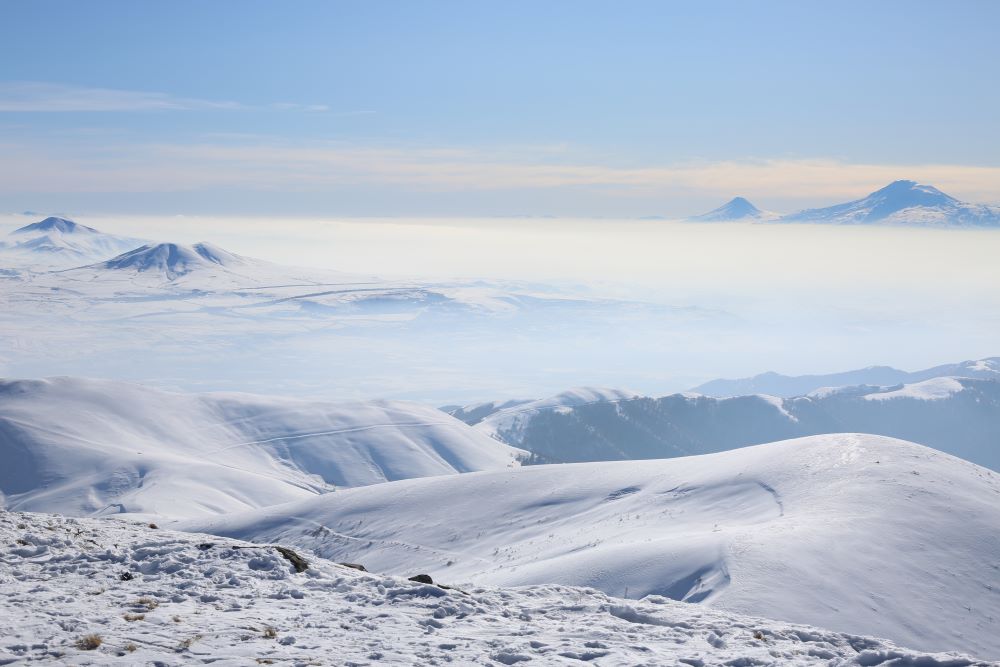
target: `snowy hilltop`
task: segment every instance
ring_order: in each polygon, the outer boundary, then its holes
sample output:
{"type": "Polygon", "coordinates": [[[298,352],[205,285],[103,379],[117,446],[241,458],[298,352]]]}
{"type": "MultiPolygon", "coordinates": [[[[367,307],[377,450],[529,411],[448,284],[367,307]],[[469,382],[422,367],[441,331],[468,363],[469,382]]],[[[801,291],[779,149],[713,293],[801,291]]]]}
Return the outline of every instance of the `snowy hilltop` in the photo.
{"type": "Polygon", "coordinates": [[[756,220],[769,220],[777,218],[778,214],[759,209],[743,197],[737,196],[722,206],[703,214],[689,218],[693,221],[706,222],[714,222],[756,220]]]}
{"type": "Polygon", "coordinates": [[[332,560],[364,563],[369,569],[403,575],[419,571],[455,584],[518,585],[555,584],[594,587],[612,596],[671,598],[731,612],[808,623],[841,631],[871,633],[926,650],[958,650],[1000,659],[1000,633],[994,632],[1000,604],[996,590],[1000,548],[1000,476],[988,470],[916,444],[877,436],[841,434],[775,443],[710,455],[654,461],[549,465],[395,482],[342,491],[263,510],[179,523],[185,529],[254,541],[304,547],[332,560]]]}
{"type": "Polygon", "coordinates": [[[247,259],[207,243],[202,242],[190,246],[173,243],[165,243],[145,245],[120,255],[100,264],[101,268],[140,273],[153,272],[160,274],[169,280],[196,270],[210,269],[219,267],[226,268],[245,265],[249,263],[247,259]]]}
{"type": "Polygon", "coordinates": [[[898,180],[860,199],[823,208],[803,210],[780,218],[780,222],[803,222],[837,224],[913,224],[939,226],[958,226],[987,227],[1000,226],[1000,206],[993,206],[963,202],[929,185],[920,184],[909,180],[898,180]]]}
{"type": "Polygon", "coordinates": [[[167,665],[206,664],[240,667],[255,664],[335,665],[400,664],[647,664],[865,667],[877,665],[919,665],[923,667],[984,667],[988,664],[960,654],[935,654],[901,648],[885,640],[707,609],[653,596],[640,601],[614,598],[589,588],[550,585],[503,589],[476,586],[463,590],[362,571],[327,561],[308,552],[159,529],[144,523],[0,512],[0,579],[5,594],[0,599],[0,664],[119,665],[167,665]]]}
{"type": "Polygon", "coordinates": [[[142,244],[142,240],[108,234],[65,218],[49,217],[43,220],[18,228],[9,234],[6,241],[0,241],[0,259],[6,263],[44,267],[66,267],[106,259],[142,244]]]}

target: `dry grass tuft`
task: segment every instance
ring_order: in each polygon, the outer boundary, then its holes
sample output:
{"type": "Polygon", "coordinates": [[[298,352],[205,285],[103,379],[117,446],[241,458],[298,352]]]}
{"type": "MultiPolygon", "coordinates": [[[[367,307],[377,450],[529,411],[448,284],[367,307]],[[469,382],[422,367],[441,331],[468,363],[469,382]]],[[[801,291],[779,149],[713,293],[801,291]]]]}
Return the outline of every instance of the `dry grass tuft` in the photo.
{"type": "Polygon", "coordinates": [[[76,642],[76,647],[81,650],[94,650],[101,646],[103,641],[100,635],[94,634],[89,634],[79,638],[76,642]]]}
{"type": "Polygon", "coordinates": [[[202,639],[202,635],[198,634],[182,641],[179,645],[177,651],[183,651],[187,650],[197,641],[202,639]]]}
{"type": "Polygon", "coordinates": [[[146,614],[140,613],[135,614],[133,613],[127,613],[122,616],[126,621],[131,622],[137,621],[144,620],[146,614]]]}

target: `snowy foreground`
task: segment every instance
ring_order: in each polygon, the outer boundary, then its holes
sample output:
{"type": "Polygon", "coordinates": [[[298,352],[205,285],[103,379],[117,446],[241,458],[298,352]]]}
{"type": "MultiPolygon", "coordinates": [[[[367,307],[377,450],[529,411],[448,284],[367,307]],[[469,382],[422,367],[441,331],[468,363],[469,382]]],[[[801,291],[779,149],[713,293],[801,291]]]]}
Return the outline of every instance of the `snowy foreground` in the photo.
{"type": "Polygon", "coordinates": [[[887,641],[719,612],[654,596],[638,601],[612,598],[592,589],[547,585],[508,589],[474,588],[463,591],[352,570],[303,551],[309,567],[301,573],[275,548],[210,536],[166,531],[136,521],[65,518],[57,515],[0,512],[0,664],[212,664],[217,665],[508,664],[683,665],[828,665],[950,667],[989,664],[955,654],[929,654],[900,649],[887,641]]]}
{"type": "Polygon", "coordinates": [[[332,560],[364,563],[372,570],[402,575],[418,570],[450,582],[504,586],[554,584],[592,587],[610,595],[634,598],[656,595],[725,610],[861,634],[874,634],[929,651],[957,650],[992,659],[1000,658],[1000,474],[914,443],[864,434],[838,434],[785,441],[714,454],[663,460],[550,465],[399,481],[340,491],[280,506],[174,524],[189,530],[304,547],[332,560]]]}

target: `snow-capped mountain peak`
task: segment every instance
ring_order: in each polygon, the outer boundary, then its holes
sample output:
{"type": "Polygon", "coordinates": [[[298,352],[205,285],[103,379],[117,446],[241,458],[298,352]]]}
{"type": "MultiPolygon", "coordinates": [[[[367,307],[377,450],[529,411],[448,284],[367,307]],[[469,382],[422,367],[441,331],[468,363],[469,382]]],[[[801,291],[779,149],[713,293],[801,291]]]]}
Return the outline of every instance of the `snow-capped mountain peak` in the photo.
{"type": "Polygon", "coordinates": [[[703,221],[729,221],[755,219],[758,220],[773,217],[770,213],[762,210],[758,208],[748,200],[741,196],[737,196],[722,206],[715,209],[709,212],[692,218],[692,220],[703,221]]]}
{"type": "Polygon", "coordinates": [[[823,208],[805,210],[783,217],[781,221],[847,224],[894,223],[989,226],[1000,225],[1000,207],[966,203],[941,191],[933,186],[909,180],[897,180],[861,199],[823,208]]]}
{"type": "Polygon", "coordinates": [[[216,246],[204,242],[191,245],[172,243],[164,243],[144,245],[102,263],[101,268],[116,270],[132,270],[140,273],[153,272],[161,273],[171,279],[188,273],[199,268],[226,267],[245,264],[247,260],[216,246]]]}
{"type": "Polygon", "coordinates": [[[77,266],[83,263],[101,261],[145,242],[139,239],[108,234],[65,218],[52,216],[19,228],[9,234],[10,241],[0,243],[4,261],[14,265],[29,267],[60,267],[77,266]]]}
{"type": "Polygon", "coordinates": [[[80,233],[99,234],[98,230],[75,222],[71,220],[64,218],[52,216],[40,221],[19,228],[13,231],[12,234],[25,234],[37,232],[43,232],[45,233],[56,232],[64,234],[75,234],[80,233]]]}

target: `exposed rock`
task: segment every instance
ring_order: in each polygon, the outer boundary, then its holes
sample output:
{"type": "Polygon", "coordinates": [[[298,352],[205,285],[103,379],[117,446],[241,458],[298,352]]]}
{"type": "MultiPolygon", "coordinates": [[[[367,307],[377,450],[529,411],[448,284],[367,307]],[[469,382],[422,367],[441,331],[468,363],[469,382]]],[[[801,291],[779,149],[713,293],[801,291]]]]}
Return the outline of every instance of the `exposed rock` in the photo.
{"type": "Polygon", "coordinates": [[[309,567],[309,565],[307,561],[292,550],[285,547],[275,545],[274,548],[293,565],[297,573],[305,572],[309,567]]]}
{"type": "Polygon", "coordinates": [[[349,563],[343,562],[345,563],[336,563],[341,566],[357,570],[364,572],[368,572],[364,565],[359,564],[355,563],[349,563]]]}

